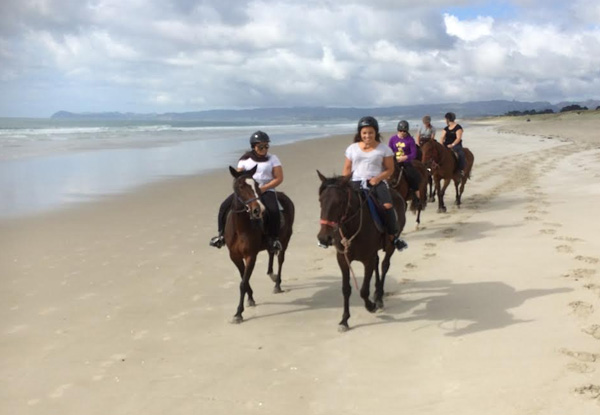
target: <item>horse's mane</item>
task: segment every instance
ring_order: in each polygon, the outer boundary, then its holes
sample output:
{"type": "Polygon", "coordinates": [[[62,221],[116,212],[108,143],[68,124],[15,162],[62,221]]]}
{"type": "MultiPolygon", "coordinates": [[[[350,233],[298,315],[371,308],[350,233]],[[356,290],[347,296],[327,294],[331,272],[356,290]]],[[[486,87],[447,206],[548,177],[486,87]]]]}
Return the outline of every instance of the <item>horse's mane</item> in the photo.
{"type": "MultiPolygon", "coordinates": [[[[344,176],[338,175],[340,176],[329,177],[331,178],[325,178],[325,180],[323,180],[319,189],[319,195],[323,190],[328,187],[335,186],[342,186],[344,185],[343,181],[347,178],[344,176]]],[[[345,185],[348,186],[348,182],[346,182],[345,185]]]]}

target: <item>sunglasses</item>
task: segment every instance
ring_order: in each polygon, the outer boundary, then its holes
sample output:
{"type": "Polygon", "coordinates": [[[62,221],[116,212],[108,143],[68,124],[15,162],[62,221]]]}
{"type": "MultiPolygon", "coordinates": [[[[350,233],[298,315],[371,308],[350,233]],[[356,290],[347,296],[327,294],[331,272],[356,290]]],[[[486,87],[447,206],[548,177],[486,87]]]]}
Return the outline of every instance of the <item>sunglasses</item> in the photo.
{"type": "Polygon", "coordinates": [[[255,147],[259,150],[262,150],[269,149],[269,144],[265,144],[263,145],[258,145],[255,147]]]}

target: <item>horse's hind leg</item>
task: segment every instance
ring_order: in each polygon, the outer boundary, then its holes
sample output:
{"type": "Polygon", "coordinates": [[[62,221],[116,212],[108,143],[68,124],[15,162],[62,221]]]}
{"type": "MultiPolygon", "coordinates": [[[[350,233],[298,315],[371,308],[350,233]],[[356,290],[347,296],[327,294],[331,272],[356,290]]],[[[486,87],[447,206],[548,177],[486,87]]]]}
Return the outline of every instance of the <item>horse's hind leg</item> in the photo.
{"type": "Polygon", "coordinates": [[[271,275],[270,273],[271,278],[275,283],[274,290],[273,288],[273,293],[282,293],[283,291],[281,288],[281,280],[282,268],[285,258],[285,249],[283,249],[279,252],[278,257],[278,271],[276,275],[272,273],[271,275]]]}
{"type": "Polygon", "coordinates": [[[456,196],[455,201],[455,205],[459,208],[460,208],[461,202],[461,193],[462,193],[459,189],[459,182],[457,181],[454,182],[455,186],[456,196]]]}

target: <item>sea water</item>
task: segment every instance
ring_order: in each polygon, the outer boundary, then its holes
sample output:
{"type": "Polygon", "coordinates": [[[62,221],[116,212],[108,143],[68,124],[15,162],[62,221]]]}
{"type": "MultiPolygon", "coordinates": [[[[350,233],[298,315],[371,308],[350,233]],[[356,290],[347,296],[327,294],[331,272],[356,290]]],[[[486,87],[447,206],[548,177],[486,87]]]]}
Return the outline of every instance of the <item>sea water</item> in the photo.
{"type": "MultiPolygon", "coordinates": [[[[95,121],[0,118],[0,218],[8,218],[39,213],[71,204],[94,200],[100,196],[121,193],[141,185],[175,176],[199,174],[236,164],[239,157],[249,146],[248,139],[256,129],[267,132],[275,146],[338,134],[349,134],[355,131],[356,121],[347,120],[313,123],[285,123],[277,124],[259,123],[158,122],[142,121],[95,121]]],[[[396,121],[383,122],[380,128],[393,130],[396,121]]]]}

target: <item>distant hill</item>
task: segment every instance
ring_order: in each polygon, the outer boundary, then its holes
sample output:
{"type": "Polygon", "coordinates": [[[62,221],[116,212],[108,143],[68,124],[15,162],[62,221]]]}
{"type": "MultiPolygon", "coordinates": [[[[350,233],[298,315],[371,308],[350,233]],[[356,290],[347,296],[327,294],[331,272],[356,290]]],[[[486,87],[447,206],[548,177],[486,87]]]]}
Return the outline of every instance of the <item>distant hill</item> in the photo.
{"type": "Polygon", "coordinates": [[[442,118],[445,113],[449,111],[456,113],[458,118],[472,118],[490,116],[503,115],[511,111],[525,111],[530,110],[541,111],[550,109],[556,112],[567,105],[578,104],[592,109],[600,105],[600,101],[591,100],[579,102],[563,102],[556,104],[542,101],[528,102],[500,100],[448,103],[371,108],[294,107],[282,108],[264,108],[233,110],[221,109],[191,112],[176,113],[148,114],[109,112],[95,113],[75,113],[64,111],[57,112],[50,117],[54,119],[99,120],[127,120],[168,121],[254,122],[268,120],[272,122],[303,122],[338,119],[342,120],[357,119],[365,115],[371,115],[384,118],[419,118],[426,114],[430,115],[435,118],[442,118]]]}

